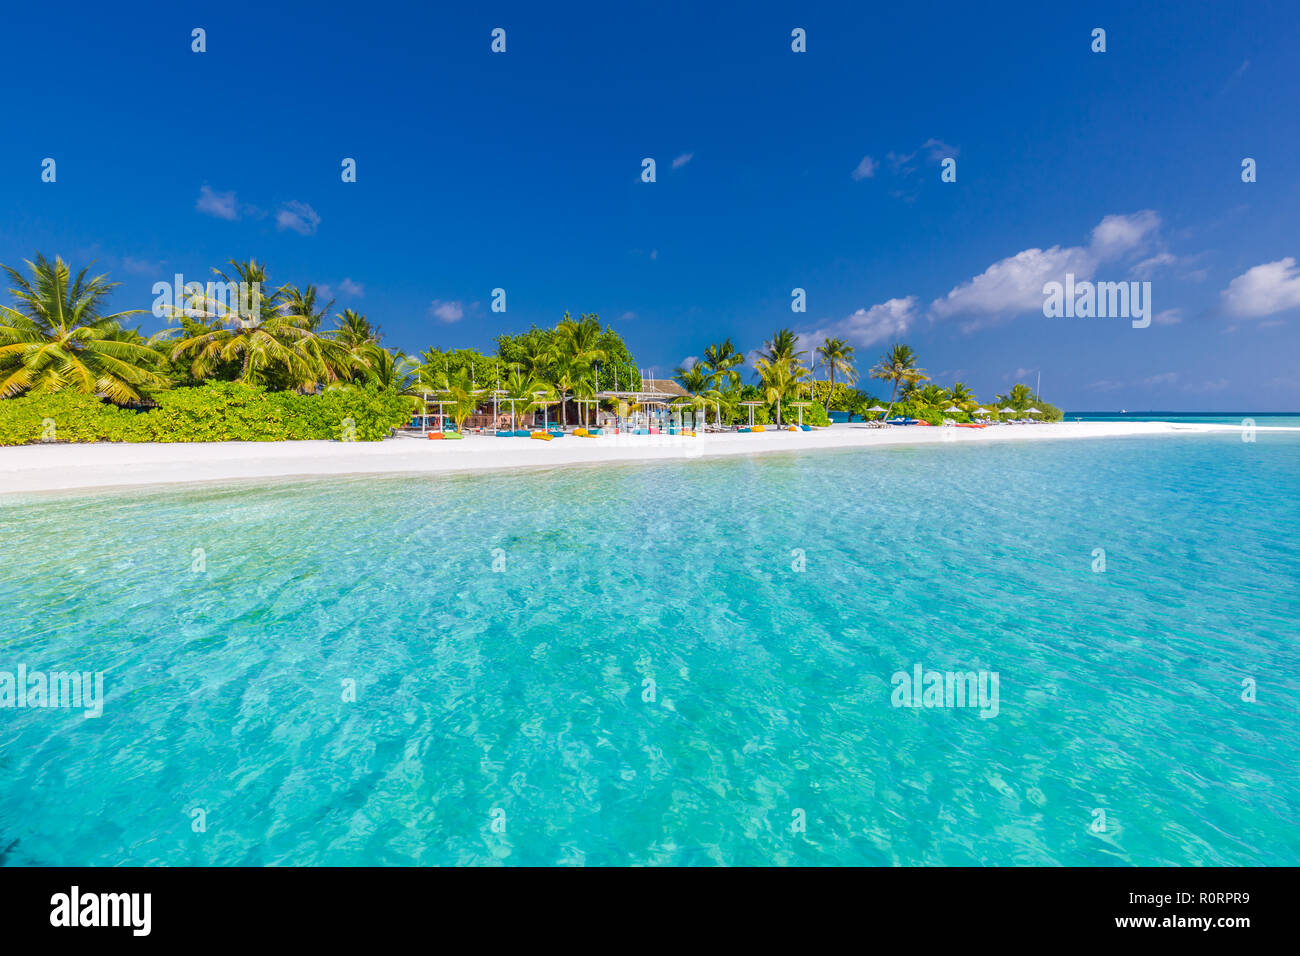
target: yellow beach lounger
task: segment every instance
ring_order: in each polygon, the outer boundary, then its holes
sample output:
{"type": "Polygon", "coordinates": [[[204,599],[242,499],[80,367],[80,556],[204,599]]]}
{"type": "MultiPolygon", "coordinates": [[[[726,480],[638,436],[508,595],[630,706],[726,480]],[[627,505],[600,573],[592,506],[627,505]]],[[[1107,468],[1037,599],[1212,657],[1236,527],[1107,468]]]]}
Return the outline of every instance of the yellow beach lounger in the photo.
{"type": "Polygon", "coordinates": [[[532,439],[535,439],[547,441],[552,441],[554,436],[551,435],[545,432],[533,432],[528,436],[532,439]]]}

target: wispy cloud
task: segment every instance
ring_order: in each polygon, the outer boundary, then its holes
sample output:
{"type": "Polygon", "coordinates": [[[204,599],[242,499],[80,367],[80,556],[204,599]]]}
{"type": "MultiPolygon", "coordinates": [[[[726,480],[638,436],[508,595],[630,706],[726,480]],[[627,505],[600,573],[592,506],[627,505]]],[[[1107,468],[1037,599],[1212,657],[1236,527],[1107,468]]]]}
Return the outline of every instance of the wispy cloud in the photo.
{"type": "Polygon", "coordinates": [[[855,181],[860,181],[874,176],[879,164],[871,155],[865,155],[851,174],[851,178],[855,181]]]}
{"type": "Polygon", "coordinates": [[[450,301],[434,300],[431,304],[428,311],[430,316],[448,324],[457,322],[464,317],[465,311],[463,301],[450,301]]]}
{"type": "Polygon", "coordinates": [[[281,230],[291,230],[303,235],[312,235],[316,233],[321,218],[309,204],[294,200],[285,203],[276,214],[277,228],[281,230]]]}
{"type": "Polygon", "coordinates": [[[959,154],[959,148],[951,146],[939,139],[933,137],[928,139],[917,149],[909,153],[897,153],[891,150],[885,157],[887,163],[896,174],[909,175],[916,170],[911,164],[919,156],[924,161],[934,164],[940,163],[944,158],[955,157],[959,154]]]}
{"type": "Polygon", "coordinates": [[[686,152],[673,159],[670,167],[675,170],[685,166],[687,164],[693,159],[693,152],[686,152]]]}
{"type": "Polygon", "coordinates": [[[230,221],[236,221],[239,217],[239,207],[235,191],[217,192],[207,185],[203,185],[200,189],[200,193],[195,207],[197,211],[218,218],[230,221]]]}
{"type": "Polygon", "coordinates": [[[1140,279],[1148,279],[1163,266],[1170,266],[1178,262],[1177,257],[1168,252],[1160,252],[1136,264],[1131,271],[1140,279]]]}
{"type": "Polygon", "coordinates": [[[140,259],[128,256],[122,259],[122,269],[129,273],[147,275],[160,273],[166,262],[140,259]]]}
{"type": "Polygon", "coordinates": [[[364,287],[361,283],[355,282],[349,278],[344,278],[336,287],[329,284],[322,284],[319,288],[319,292],[322,298],[328,299],[340,296],[346,299],[357,299],[364,296],[364,287]]]}

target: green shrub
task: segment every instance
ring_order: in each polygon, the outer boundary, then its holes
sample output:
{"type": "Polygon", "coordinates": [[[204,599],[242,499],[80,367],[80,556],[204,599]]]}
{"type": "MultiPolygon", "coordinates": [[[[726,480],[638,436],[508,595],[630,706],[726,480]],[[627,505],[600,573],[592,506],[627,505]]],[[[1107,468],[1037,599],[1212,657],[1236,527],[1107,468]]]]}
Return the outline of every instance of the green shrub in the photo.
{"type": "MultiPolygon", "coordinates": [[[[829,426],[831,422],[826,409],[820,402],[814,402],[811,406],[804,408],[802,418],[803,424],[814,426],[829,426]]],[[[783,416],[790,422],[799,422],[799,408],[783,408],[783,416]]]]}
{"type": "Polygon", "coordinates": [[[51,440],[66,442],[195,442],[313,440],[380,441],[411,415],[412,399],[372,385],[331,390],[319,395],[302,395],[295,392],[268,392],[262,387],[230,382],[212,382],[199,387],[175,389],[157,394],[156,407],[138,410],[118,407],[92,396],[69,392],[0,400],[0,445],[16,445],[51,440]]]}

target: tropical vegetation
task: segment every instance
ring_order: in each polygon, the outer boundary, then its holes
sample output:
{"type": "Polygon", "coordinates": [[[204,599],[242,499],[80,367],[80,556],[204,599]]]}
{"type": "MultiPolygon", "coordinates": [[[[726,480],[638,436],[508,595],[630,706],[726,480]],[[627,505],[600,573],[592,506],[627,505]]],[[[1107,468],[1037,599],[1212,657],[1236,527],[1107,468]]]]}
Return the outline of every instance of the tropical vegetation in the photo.
{"type": "MultiPolygon", "coordinates": [[[[429,348],[414,355],[386,346],[380,327],[351,307],[337,311],[318,285],[274,284],[269,266],[254,259],[228,261],[205,288],[196,282],[162,313],[168,325],[148,338],[128,322],[145,310],[112,311],[108,303],[118,283],[39,254],[21,270],[5,266],[12,302],[0,310],[0,442],[39,440],[32,423],[54,419],[58,440],[273,440],[273,436],[336,437],[345,418],[360,441],[382,438],[414,414],[439,408],[459,426],[488,406],[518,420],[554,405],[559,422],[590,422],[593,405],[636,407],[629,394],[612,401],[608,393],[635,393],[643,387],[640,370],[622,337],[592,313],[564,314],[555,326],[496,336],[491,354],[472,348],[429,348]],[[255,289],[256,294],[233,301],[220,290],[255,289]],[[209,417],[206,430],[191,414],[209,417]]],[[[889,386],[884,400],[855,387],[861,376],[852,344],[831,336],[811,350],[790,328],[780,328],[748,357],[729,339],[706,345],[699,360],[678,366],[673,376],[687,394],[673,405],[710,421],[829,424],[829,411],[865,418],[904,415],[938,423],[947,417],[960,421],[1002,409],[1059,420],[1062,412],[1019,383],[983,407],[965,382],[945,387],[931,381],[910,345],[892,344],[864,374],[889,386]]]]}

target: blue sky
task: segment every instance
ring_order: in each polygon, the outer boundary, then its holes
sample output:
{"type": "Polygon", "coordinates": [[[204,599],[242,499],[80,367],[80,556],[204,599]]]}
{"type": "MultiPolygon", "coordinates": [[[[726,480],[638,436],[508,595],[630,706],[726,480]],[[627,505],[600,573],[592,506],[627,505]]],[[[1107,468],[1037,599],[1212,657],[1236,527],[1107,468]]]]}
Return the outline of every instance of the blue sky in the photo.
{"type": "Polygon", "coordinates": [[[494,334],[553,322],[566,310],[596,313],[624,335],[642,365],[663,373],[727,335],[749,351],[777,327],[850,337],[865,367],[893,340],[909,342],[937,381],[966,380],[984,397],[1041,373],[1044,397],[1068,409],[1300,410],[1300,75],[1293,51],[1300,13],[1289,3],[1022,5],[725,4],[553,5],[298,4],[293,10],[232,4],[19,5],[6,14],[6,85],[16,106],[0,149],[0,262],[14,265],[38,251],[98,266],[123,282],[114,305],[149,309],[152,285],[178,272],[200,281],[231,257],[267,260],[275,282],[317,283],[382,326],[390,346],[490,346],[494,334]],[[1045,318],[1041,284],[1070,270],[1081,280],[1150,280],[1154,322],[1143,330],[1117,318],[1045,318]],[[940,182],[941,158],[957,160],[957,182],[940,182]],[[791,313],[791,289],[807,290],[807,313],[791,313]],[[357,159],[357,183],[341,182],[342,158],[357,159]],[[206,29],[207,53],[190,52],[193,27],[206,29]],[[495,287],[506,289],[508,312],[488,311],[495,287]],[[656,159],[657,182],[640,181],[642,158],[656,159]],[[1257,160],[1257,182],[1241,182],[1242,158],[1257,160]],[[506,53],[489,50],[494,27],[506,29],[506,53]],[[807,53],[791,51],[793,28],[807,30],[807,53]],[[56,159],[57,182],[41,182],[43,158],[56,159]],[[1106,29],[1106,53],[1090,51],[1094,27],[1106,29]]]}

